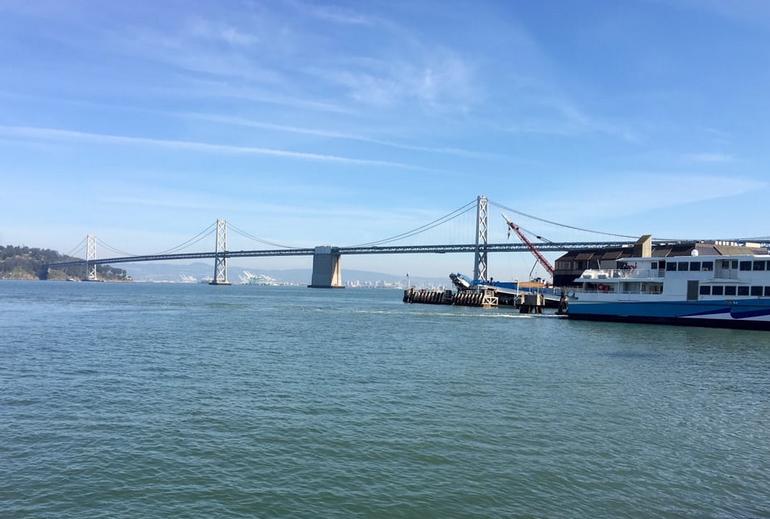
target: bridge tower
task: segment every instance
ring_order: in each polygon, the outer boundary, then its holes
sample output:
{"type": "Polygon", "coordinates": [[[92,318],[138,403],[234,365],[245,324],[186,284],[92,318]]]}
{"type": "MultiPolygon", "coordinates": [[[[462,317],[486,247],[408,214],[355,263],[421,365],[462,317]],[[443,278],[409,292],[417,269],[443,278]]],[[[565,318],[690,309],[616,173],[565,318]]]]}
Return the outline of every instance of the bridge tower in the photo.
{"type": "Polygon", "coordinates": [[[86,281],[97,281],[96,263],[95,265],[94,261],[96,258],[96,238],[94,235],[88,234],[86,238],[85,248],[86,247],[85,253],[86,263],[86,281]]]}
{"type": "Polygon", "coordinates": [[[484,195],[477,196],[477,210],[476,233],[475,249],[474,270],[474,280],[487,281],[488,277],[487,261],[488,229],[488,198],[484,195]]]}
{"type": "Polygon", "coordinates": [[[223,219],[217,219],[216,224],[215,256],[214,271],[214,276],[209,285],[231,285],[228,279],[227,266],[227,222],[223,219]]]}

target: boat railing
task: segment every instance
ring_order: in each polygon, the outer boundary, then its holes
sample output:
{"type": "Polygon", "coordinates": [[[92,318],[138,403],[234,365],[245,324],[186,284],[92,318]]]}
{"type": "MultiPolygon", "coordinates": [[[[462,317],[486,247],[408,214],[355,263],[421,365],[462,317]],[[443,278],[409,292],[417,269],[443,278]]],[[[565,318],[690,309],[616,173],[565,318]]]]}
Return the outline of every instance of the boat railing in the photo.
{"type": "Polygon", "coordinates": [[[717,267],[714,277],[718,279],[738,279],[738,271],[734,269],[725,268],[717,267]]]}
{"type": "Polygon", "coordinates": [[[661,295],[663,291],[654,292],[648,291],[644,291],[640,289],[636,290],[612,290],[612,286],[607,289],[586,289],[578,288],[572,289],[567,293],[568,297],[583,294],[610,294],[614,295],[619,294],[626,295],[661,295]]]}
{"type": "Polygon", "coordinates": [[[593,269],[584,271],[579,280],[602,282],[600,280],[615,279],[637,279],[664,278],[664,272],[656,269],[593,269]]]}

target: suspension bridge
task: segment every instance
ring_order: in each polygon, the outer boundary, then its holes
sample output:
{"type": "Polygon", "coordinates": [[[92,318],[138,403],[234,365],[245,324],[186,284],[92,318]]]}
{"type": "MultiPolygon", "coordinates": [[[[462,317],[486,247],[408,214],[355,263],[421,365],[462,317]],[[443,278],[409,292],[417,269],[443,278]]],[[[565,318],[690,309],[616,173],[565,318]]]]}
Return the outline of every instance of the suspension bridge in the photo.
{"type": "MultiPolygon", "coordinates": [[[[572,230],[604,236],[606,240],[557,242],[549,241],[530,231],[524,230],[536,239],[537,250],[544,252],[562,252],[573,250],[633,246],[636,242],[636,236],[604,232],[560,223],[522,212],[490,200],[484,195],[428,223],[401,233],[378,240],[351,246],[337,246],[293,247],[260,238],[220,218],[189,239],[169,249],[151,254],[131,254],[116,248],[91,234],[85,237],[67,256],[78,250],[84,251],[86,257],[44,265],[44,275],[51,269],[78,266],[85,266],[86,280],[97,281],[97,265],[176,260],[210,259],[214,261],[211,285],[229,285],[227,259],[237,258],[312,256],[312,288],[337,288],[343,286],[340,257],[344,255],[399,254],[431,254],[464,253],[474,255],[474,280],[488,281],[488,254],[504,252],[531,252],[527,244],[515,242],[489,242],[489,206],[527,218],[572,230]],[[406,245],[398,243],[426,232],[475,211],[475,235],[470,243],[454,243],[406,245]],[[232,250],[228,249],[228,231],[271,248],[232,250]],[[214,250],[194,252],[181,252],[213,236],[214,250]],[[97,258],[97,244],[117,256],[97,258]]],[[[696,240],[657,240],[656,243],[672,243],[691,242],[696,240]]],[[[760,243],[765,247],[770,246],[770,241],[760,243]]]]}

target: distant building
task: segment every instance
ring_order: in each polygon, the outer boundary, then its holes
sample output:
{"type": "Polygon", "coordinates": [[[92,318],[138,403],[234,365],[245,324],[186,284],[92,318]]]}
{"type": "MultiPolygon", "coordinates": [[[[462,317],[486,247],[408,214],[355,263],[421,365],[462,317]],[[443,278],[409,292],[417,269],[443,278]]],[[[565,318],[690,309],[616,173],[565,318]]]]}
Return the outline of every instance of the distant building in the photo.
{"type": "MultiPolygon", "coordinates": [[[[733,242],[673,242],[669,244],[658,244],[651,246],[651,250],[643,251],[643,247],[650,247],[651,241],[649,237],[645,236],[633,246],[576,250],[570,251],[555,260],[553,282],[554,286],[574,286],[573,281],[585,270],[589,268],[615,269],[623,267],[625,258],[651,255],[653,257],[664,258],[674,256],[688,256],[693,255],[693,251],[697,251],[697,255],[744,255],[767,254],[767,249],[751,243],[740,244],[733,242]]],[[[665,258],[660,261],[665,264],[665,258]]]]}

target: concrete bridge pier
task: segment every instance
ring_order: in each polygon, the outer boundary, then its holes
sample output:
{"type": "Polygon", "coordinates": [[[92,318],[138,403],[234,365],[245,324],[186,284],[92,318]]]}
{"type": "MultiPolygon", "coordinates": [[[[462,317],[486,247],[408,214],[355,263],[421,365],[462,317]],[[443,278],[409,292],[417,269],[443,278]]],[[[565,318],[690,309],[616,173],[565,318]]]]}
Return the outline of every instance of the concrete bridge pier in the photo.
{"type": "Polygon", "coordinates": [[[314,248],[313,261],[312,276],[310,288],[345,288],[342,279],[339,248],[328,246],[319,246],[314,248]]]}

